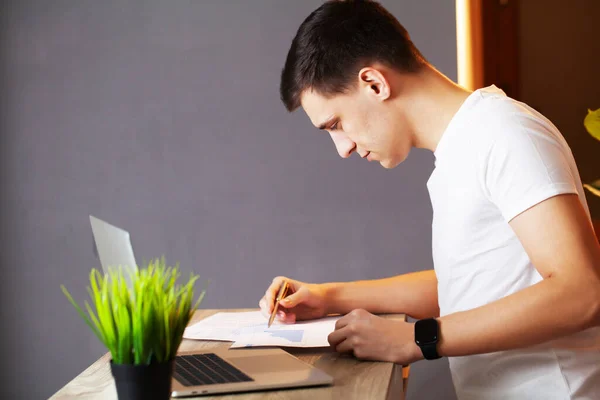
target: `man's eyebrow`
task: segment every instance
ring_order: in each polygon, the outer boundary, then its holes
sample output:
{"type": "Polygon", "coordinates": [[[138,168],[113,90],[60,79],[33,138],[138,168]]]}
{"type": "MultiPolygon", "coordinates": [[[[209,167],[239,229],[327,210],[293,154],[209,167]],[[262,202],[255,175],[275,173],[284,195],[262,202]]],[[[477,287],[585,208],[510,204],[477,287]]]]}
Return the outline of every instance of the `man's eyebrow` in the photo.
{"type": "Polygon", "coordinates": [[[323,123],[318,126],[318,129],[323,130],[327,129],[332,123],[336,118],[335,116],[331,116],[323,123]]]}

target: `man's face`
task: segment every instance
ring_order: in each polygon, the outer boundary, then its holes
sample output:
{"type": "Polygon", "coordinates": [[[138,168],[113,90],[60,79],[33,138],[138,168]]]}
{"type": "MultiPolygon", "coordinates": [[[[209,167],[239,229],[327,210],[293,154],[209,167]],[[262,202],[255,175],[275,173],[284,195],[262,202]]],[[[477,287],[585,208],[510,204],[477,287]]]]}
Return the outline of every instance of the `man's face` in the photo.
{"type": "Polygon", "coordinates": [[[377,161],[385,168],[393,168],[405,160],[411,148],[410,139],[403,116],[393,110],[389,102],[381,101],[376,93],[370,93],[368,88],[359,88],[347,94],[340,94],[330,98],[325,97],[311,90],[307,90],[302,94],[301,101],[302,106],[314,125],[329,132],[339,154],[343,158],[347,158],[354,152],[371,161],[377,161]]]}

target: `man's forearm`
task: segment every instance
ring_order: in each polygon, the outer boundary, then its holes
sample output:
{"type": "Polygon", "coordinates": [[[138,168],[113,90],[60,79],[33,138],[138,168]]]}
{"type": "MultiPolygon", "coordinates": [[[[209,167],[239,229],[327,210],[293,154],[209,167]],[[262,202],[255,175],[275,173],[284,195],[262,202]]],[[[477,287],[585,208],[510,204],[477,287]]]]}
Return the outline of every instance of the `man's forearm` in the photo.
{"type": "Polygon", "coordinates": [[[364,309],[374,314],[383,313],[404,313],[415,318],[439,317],[439,310],[437,292],[437,280],[434,270],[426,270],[383,279],[351,282],[333,283],[325,284],[328,307],[328,312],[345,314],[355,309],[364,309]]]}
{"type": "Polygon", "coordinates": [[[461,356],[520,348],[534,345],[577,332],[600,323],[597,318],[599,313],[598,288],[592,284],[586,285],[566,285],[554,278],[548,278],[519,292],[483,306],[467,311],[454,313],[440,318],[440,342],[438,346],[439,354],[445,356],[461,356]]]}

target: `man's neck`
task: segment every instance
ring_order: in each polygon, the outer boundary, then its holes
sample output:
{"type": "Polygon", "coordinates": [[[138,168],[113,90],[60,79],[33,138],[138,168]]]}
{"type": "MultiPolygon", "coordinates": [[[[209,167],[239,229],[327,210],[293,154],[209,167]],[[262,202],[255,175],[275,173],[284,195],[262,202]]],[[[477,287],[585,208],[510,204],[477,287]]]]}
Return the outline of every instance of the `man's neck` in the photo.
{"type": "Polygon", "coordinates": [[[403,92],[398,103],[407,119],[413,135],[413,147],[428,149],[434,151],[451,120],[458,111],[471,92],[459,86],[432,67],[426,67],[422,72],[405,78],[403,92]]]}

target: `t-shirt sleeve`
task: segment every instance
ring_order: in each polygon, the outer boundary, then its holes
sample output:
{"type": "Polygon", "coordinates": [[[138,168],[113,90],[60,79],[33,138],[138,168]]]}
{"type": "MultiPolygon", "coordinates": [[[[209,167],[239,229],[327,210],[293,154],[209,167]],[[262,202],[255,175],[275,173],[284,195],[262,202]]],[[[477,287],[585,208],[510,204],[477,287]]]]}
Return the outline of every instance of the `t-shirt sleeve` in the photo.
{"type": "Polygon", "coordinates": [[[549,198],[560,194],[571,193],[578,193],[575,179],[572,174],[568,159],[570,155],[570,150],[566,144],[562,143],[549,132],[541,132],[521,125],[515,128],[495,136],[485,160],[486,165],[484,179],[487,193],[492,202],[498,207],[506,221],[510,221],[516,216],[537,204],[549,198]]]}

